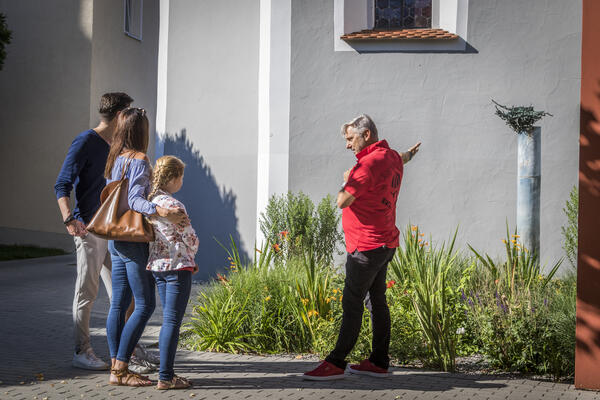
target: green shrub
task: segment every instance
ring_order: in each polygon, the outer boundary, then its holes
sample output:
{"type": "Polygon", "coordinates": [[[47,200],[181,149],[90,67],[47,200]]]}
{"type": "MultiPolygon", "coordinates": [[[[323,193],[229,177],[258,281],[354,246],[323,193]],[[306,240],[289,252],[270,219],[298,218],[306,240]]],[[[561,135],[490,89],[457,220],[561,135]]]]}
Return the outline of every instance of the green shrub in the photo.
{"type": "Polygon", "coordinates": [[[577,259],[578,237],[578,219],[579,193],[577,188],[575,185],[571,191],[565,207],[563,211],[567,217],[568,222],[566,226],[561,227],[561,229],[564,240],[563,248],[573,270],[577,270],[577,259]]]}
{"type": "Polygon", "coordinates": [[[399,247],[390,265],[390,269],[395,277],[406,286],[412,300],[412,308],[418,320],[428,348],[431,353],[431,362],[443,371],[453,371],[455,367],[456,345],[456,324],[453,316],[455,309],[455,297],[450,278],[453,269],[457,268],[456,261],[457,255],[454,251],[455,234],[448,248],[444,244],[438,249],[424,242],[417,227],[408,226],[404,234],[404,248],[399,247]]]}
{"type": "Polygon", "coordinates": [[[11,41],[12,36],[12,32],[8,28],[6,21],[6,16],[2,13],[0,13],[0,70],[2,70],[4,65],[4,61],[6,57],[6,47],[11,41]]]}
{"type": "Polygon", "coordinates": [[[274,195],[270,198],[265,211],[261,215],[259,222],[260,228],[266,239],[277,247],[285,259],[297,256],[302,256],[304,249],[313,249],[317,257],[327,264],[332,262],[334,253],[337,252],[343,236],[339,229],[340,214],[330,196],[324,197],[316,208],[311,199],[301,192],[295,194],[289,192],[284,195],[274,195]]]}
{"type": "Polygon", "coordinates": [[[546,276],[543,276],[538,254],[532,253],[522,244],[516,230],[514,234],[510,235],[509,229],[507,224],[506,231],[506,239],[503,239],[506,255],[506,260],[500,263],[496,262],[488,255],[483,256],[468,244],[468,246],[488,272],[491,280],[495,282],[498,287],[497,289],[512,299],[518,290],[522,290],[529,292],[532,284],[536,283],[538,279],[542,279],[542,286],[545,286],[555,275],[562,262],[561,258],[550,270],[546,276]]]}
{"type": "Polygon", "coordinates": [[[576,294],[574,278],[570,277],[564,280],[554,280],[544,287],[541,279],[527,291],[519,290],[511,299],[499,290],[479,292],[476,298],[468,296],[469,309],[468,318],[471,322],[469,326],[478,341],[482,351],[494,367],[503,370],[552,375],[556,378],[573,375],[574,369],[575,327],[575,304],[576,294]]]}
{"type": "MultiPolygon", "coordinates": [[[[331,267],[315,260],[313,252],[307,252],[305,257],[291,257],[284,263],[270,263],[274,258],[275,249],[267,242],[261,250],[256,250],[254,261],[245,265],[236,263],[239,258],[234,242],[230,252],[231,265],[227,276],[218,276],[217,281],[213,282],[205,295],[198,298],[192,314],[192,322],[186,326],[185,344],[196,349],[217,349],[217,346],[205,346],[205,340],[197,337],[209,332],[212,337],[235,337],[237,351],[255,351],[261,353],[288,352],[294,353],[311,351],[315,341],[314,331],[320,320],[331,319],[331,303],[340,300],[334,293],[327,277],[334,273],[331,267]],[[234,319],[229,325],[221,322],[215,324],[213,314],[219,312],[226,315],[219,317],[234,319]],[[230,333],[234,325],[236,334],[230,333]],[[242,315],[253,316],[244,319],[242,315]]],[[[220,348],[227,348],[221,344],[220,348]]]]}
{"type": "MultiPolygon", "coordinates": [[[[426,242],[416,226],[405,229],[403,248],[398,249],[390,266],[387,296],[392,323],[391,330],[390,356],[394,362],[404,363],[419,359],[426,365],[444,370],[453,370],[456,355],[483,354],[497,369],[551,375],[557,378],[573,375],[575,339],[575,279],[572,274],[563,279],[554,279],[555,267],[546,276],[542,275],[537,259],[528,254],[514,235],[506,239],[507,261],[496,262],[487,256],[464,257],[454,249],[455,234],[449,245],[433,246],[426,242]]],[[[235,244],[232,240],[228,250],[231,266],[226,276],[219,276],[196,301],[191,322],[185,326],[182,343],[194,349],[235,352],[282,353],[317,353],[324,357],[332,350],[338,336],[342,314],[341,300],[344,277],[312,249],[296,248],[292,253],[285,254],[267,242],[255,254],[252,261],[241,260],[235,244]]],[[[348,359],[353,362],[367,358],[371,350],[371,316],[365,308],[359,339],[348,359]]]]}
{"type": "Polygon", "coordinates": [[[0,261],[34,258],[62,255],[68,254],[61,249],[51,248],[45,248],[29,245],[0,245],[0,261]]]}

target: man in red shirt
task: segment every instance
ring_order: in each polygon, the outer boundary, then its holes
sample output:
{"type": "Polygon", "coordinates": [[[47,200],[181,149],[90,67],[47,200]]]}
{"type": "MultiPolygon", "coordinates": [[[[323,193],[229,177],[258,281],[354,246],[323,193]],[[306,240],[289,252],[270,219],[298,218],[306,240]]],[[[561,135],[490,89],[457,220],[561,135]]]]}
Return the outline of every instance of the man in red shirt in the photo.
{"type": "Polygon", "coordinates": [[[317,368],[304,374],[304,379],[315,380],[343,379],[347,363],[345,359],[356,343],[361,328],[364,300],[371,314],[373,330],[372,352],[369,358],[349,367],[350,372],[379,377],[388,377],[390,332],[391,327],[390,316],[385,296],[387,267],[399,244],[399,231],[396,227],[396,203],[403,174],[403,167],[419,150],[420,142],[405,152],[400,154],[390,148],[385,140],[379,140],[375,124],[368,115],[361,115],[342,127],[342,134],[346,140],[346,148],[352,150],[358,159],[356,165],[344,173],[344,184],[338,194],[337,203],[342,210],[342,220],[347,249],[346,276],[342,302],[343,312],[341,328],[335,348],[317,368]]]}

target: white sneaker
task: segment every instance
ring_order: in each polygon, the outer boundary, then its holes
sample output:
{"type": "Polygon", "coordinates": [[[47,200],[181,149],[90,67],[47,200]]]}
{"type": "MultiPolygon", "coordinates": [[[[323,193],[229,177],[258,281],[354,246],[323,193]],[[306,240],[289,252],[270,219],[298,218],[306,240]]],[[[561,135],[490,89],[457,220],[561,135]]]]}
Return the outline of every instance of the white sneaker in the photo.
{"type": "Polygon", "coordinates": [[[134,355],[138,358],[138,359],[147,361],[152,364],[159,365],[160,365],[160,357],[157,355],[147,350],[145,346],[139,343],[135,346],[135,348],[133,354],[134,355]]]}
{"type": "Polygon", "coordinates": [[[73,367],[89,370],[109,370],[109,365],[97,357],[90,347],[87,351],[80,353],[76,353],[74,354],[72,363],[73,367]]]}
{"type": "Polygon", "coordinates": [[[156,371],[157,367],[149,362],[145,360],[139,358],[134,355],[132,355],[128,366],[129,370],[135,373],[140,374],[147,374],[156,371]]]}

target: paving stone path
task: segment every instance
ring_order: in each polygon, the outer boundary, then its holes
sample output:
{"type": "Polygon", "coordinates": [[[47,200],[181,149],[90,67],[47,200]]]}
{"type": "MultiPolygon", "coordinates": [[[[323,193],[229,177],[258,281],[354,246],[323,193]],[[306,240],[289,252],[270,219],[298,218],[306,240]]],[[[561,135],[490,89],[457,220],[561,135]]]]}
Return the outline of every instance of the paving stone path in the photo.
{"type": "MultiPolygon", "coordinates": [[[[600,399],[600,393],[575,390],[572,385],[521,379],[443,373],[408,369],[395,369],[392,377],[387,379],[351,376],[343,380],[331,382],[307,382],[301,380],[301,373],[315,365],[314,361],[289,357],[265,357],[183,351],[179,351],[176,362],[177,373],[192,379],[195,385],[187,390],[159,392],[153,388],[135,388],[107,386],[107,372],[94,372],[71,368],[72,348],[72,327],[71,306],[75,275],[75,260],[73,255],[21,261],[0,262],[0,399],[167,399],[287,399],[291,400],[338,399],[600,399]]],[[[108,360],[104,326],[108,309],[106,294],[102,288],[91,317],[92,343],[98,355],[108,360]]],[[[142,339],[148,345],[154,345],[157,341],[161,313],[158,307],[142,339]]],[[[155,373],[151,378],[158,379],[155,373]]]]}

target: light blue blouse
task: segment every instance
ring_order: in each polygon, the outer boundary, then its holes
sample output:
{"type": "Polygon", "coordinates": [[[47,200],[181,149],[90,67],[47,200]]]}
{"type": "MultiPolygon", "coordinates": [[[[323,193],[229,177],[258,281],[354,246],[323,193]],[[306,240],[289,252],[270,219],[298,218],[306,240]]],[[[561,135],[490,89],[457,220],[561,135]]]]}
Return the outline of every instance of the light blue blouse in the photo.
{"type": "MultiPolygon", "coordinates": [[[[141,159],[131,159],[131,162],[125,174],[129,180],[128,195],[128,204],[131,209],[146,215],[150,215],[156,213],[156,204],[146,200],[150,190],[151,167],[148,161],[141,159]]],[[[129,159],[122,156],[118,156],[115,161],[112,171],[111,178],[107,180],[107,184],[120,179],[125,164],[129,159]]]]}

